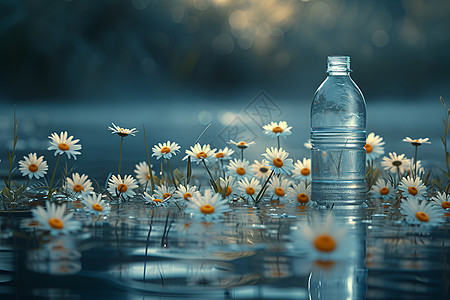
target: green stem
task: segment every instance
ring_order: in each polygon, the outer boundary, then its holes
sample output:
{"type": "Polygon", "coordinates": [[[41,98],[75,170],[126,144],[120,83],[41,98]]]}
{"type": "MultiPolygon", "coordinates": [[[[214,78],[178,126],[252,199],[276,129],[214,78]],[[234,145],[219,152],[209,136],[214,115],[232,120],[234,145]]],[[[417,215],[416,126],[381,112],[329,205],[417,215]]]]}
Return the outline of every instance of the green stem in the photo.
{"type": "Polygon", "coordinates": [[[278,149],[280,149],[280,136],[277,136],[277,139],[278,149]]]}
{"type": "Polygon", "coordinates": [[[264,184],[257,196],[255,202],[256,205],[264,195],[265,189],[265,188],[270,180],[274,173],[274,170],[272,170],[272,171],[267,179],[264,184]]]}
{"type": "Polygon", "coordinates": [[[201,161],[202,161],[207,172],[208,173],[211,180],[211,184],[212,184],[215,191],[217,192],[217,187],[213,178],[208,168],[204,159],[202,157],[201,161]]]}
{"type": "Polygon", "coordinates": [[[244,158],[244,148],[241,148],[241,160],[245,159],[244,158]]]}
{"type": "Polygon", "coordinates": [[[416,179],[417,175],[417,162],[418,150],[418,146],[415,146],[415,150],[414,163],[414,171],[413,178],[416,179]]]}
{"type": "Polygon", "coordinates": [[[174,186],[177,190],[178,187],[177,186],[175,177],[173,173],[172,167],[171,167],[169,159],[166,159],[169,167],[169,171],[170,170],[173,181],[174,186]]]}
{"type": "Polygon", "coordinates": [[[154,189],[155,191],[155,186],[152,169],[151,170],[150,158],[147,141],[145,129],[145,127],[143,124],[143,129],[145,142],[147,158],[148,167],[151,184],[152,188],[151,194],[152,196],[154,189]]]}
{"type": "Polygon", "coordinates": [[[47,198],[50,202],[51,199],[52,193],[53,182],[55,177],[56,172],[61,156],[61,154],[60,154],[57,159],[57,160],[53,174],[49,185],[49,190],[47,198]]]}
{"type": "Polygon", "coordinates": [[[120,176],[121,168],[122,152],[123,142],[123,137],[121,137],[120,153],[119,162],[118,176],[119,174],[120,176]]]}

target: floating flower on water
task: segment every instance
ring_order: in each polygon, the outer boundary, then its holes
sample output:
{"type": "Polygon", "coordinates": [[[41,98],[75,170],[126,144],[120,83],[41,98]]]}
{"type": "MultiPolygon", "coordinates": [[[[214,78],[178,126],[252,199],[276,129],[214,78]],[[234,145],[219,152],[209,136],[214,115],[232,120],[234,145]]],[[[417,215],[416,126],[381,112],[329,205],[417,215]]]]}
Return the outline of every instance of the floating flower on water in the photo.
{"type": "Polygon", "coordinates": [[[116,195],[119,194],[125,198],[123,199],[127,199],[134,196],[136,194],[134,191],[138,186],[136,183],[134,178],[130,175],[125,175],[123,179],[122,179],[121,175],[116,176],[112,175],[108,183],[108,190],[112,195],[116,195]]]}
{"type": "Polygon", "coordinates": [[[443,209],[447,216],[450,216],[449,212],[450,214],[450,195],[449,195],[444,192],[438,192],[437,195],[434,196],[430,199],[435,206],[439,208],[443,209]]]}
{"type": "Polygon", "coordinates": [[[293,160],[287,158],[289,154],[284,150],[281,148],[276,148],[272,147],[266,149],[266,153],[262,154],[268,161],[269,165],[274,172],[274,174],[285,174],[289,175],[294,168],[293,164],[293,160]]]}
{"type": "Polygon", "coordinates": [[[282,201],[285,200],[286,195],[288,187],[290,186],[290,182],[286,179],[282,179],[277,176],[273,176],[269,182],[269,187],[267,191],[276,200],[282,201]]]}
{"type": "Polygon", "coordinates": [[[384,154],[384,147],[385,143],[383,140],[383,138],[378,135],[375,135],[375,133],[370,133],[367,137],[365,146],[364,147],[366,151],[366,160],[369,161],[373,161],[377,159],[379,157],[384,154]]]}
{"type": "Polygon", "coordinates": [[[139,132],[136,129],[136,128],[129,129],[123,128],[112,123],[113,127],[109,126],[108,129],[112,131],[112,134],[117,134],[121,137],[125,137],[129,135],[135,136],[135,133],[139,132]]]}
{"type": "Polygon", "coordinates": [[[146,192],[144,192],[144,198],[146,202],[146,204],[149,204],[157,206],[163,206],[165,202],[164,201],[162,198],[158,198],[158,196],[154,195],[152,196],[150,195],[146,192]]]}
{"type": "Polygon", "coordinates": [[[87,193],[83,195],[82,202],[85,206],[85,210],[88,212],[93,214],[97,216],[104,215],[108,215],[110,212],[110,204],[103,200],[102,199],[102,194],[91,193],[87,193]]]}
{"type": "Polygon", "coordinates": [[[308,149],[312,149],[311,141],[309,138],[308,141],[304,143],[304,147],[308,149]]]}
{"type": "Polygon", "coordinates": [[[78,150],[82,149],[82,146],[78,144],[79,139],[73,140],[73,136],[68,137],[67,131],[61,132],[59,137],[57,133],[52,133],[49,137],[51,146],[46,149],[50,151],[55,149],[55,156],[60,155],[66,153],[69,159],[73,156],[76,161],[76,155],[82,154],[78,150]]]}
{"type": "Polygon", "coordinates": [[[231,140],[227,143],[232,144],[234,144],[236,146],[240,149],[245,149],[249,147],[251,145],[255,144],[255,142],[254,141],[250,142],[246,143],[248,142],[242,141],[236,142],[232,140],[231,140]]]}
{"type": "Polygon", "coordinates": [[[157,159],[160,159],[162,157],[166,159],[170,159],[173,156],[177,154],[177,151],[179,151],[180,147],[177,143],[168,141],[167,142],[162,144],[160,143],[152,148],[153,153],[152,156],[156,156],[157,159]]]}
{"type": "Polygon", "coordinates": [[[255,175],[255,177],[259,179],[259,180],[263,180],[267,178],[269,175],[270,167],[267,160],[264,159],[260,161],[256,160],[254,160],[254,165],[253,163],[250,167],[252,171],[255,175]]]}
{"type": "Polygon", "coordinates": [[[222,189],[226,189],[226,191],[225,196],[228,197],[234,194],[236,194],[236,186],[235,179],[233,176],[229,176],[224,178],[219,178],[219,185],[220,185],[222,189]]]}
{"type": "Polygon", "coordinates": [[[261,188],[260,182],[257,178],[252,178],[250,181],[246,178],[243,179],[238,182],[239,187],[238,190],[239,190],[241,195],[246,201],[251,200],[255,200],[256,197],[261,188]]]}
{"type": "Polygon", "coordinates": [[[264,131],[264,135],[265,134],[273,138],[280,136],[284,136],[285,137],[293,133],[291,131],[292,127],[288,126],[287,122],[283,121],[278,122],[280,123],[274,122],[270,122],[272,123],[263,126],[264,131]]]}
{"type": "Polygon", "coordinates": [[[401,211],[406,217],[406,222],[412,225],[429,226],[438,226],[444,223],[443,215],[442,210],[433,205],[433,203],[429,201],[420,201],[417,199],[413,198],[405,201],[403,200],[401,204],[401,211]]]}
{"type": "Polygon", "coordinates": [[[94,191],[91,180],[90,179],[89,180],[87,175],[83,174],[81,176],[77,173],[73,173],[72,175],[72,179],[69,177],[67,177],[67,184],[66,188],[76,193],[82,194],[80,193],[84,192],[88,193],[94,191]]]}
{"type": "Polygon", "coordinates": [[[57,207],[55,203],[51,203],[48,201],[46,201],[46,210],[42,207],[38,207],[32,210],[32,213],[35,221],[39,222],[38,228],[39,228],[45,231],[49,231],[51,236],[55,236],[59,234],[68,234],[72,232],[78,231],[82,227],[80,221],[72,220],[73,213],[65,214],[66,205],[64,204],[57,207]]]}
{"type": "Polygon", "coordinates": [[[29,156],[23,156],[24,160],[19,161],[19,169],[22,174],[22,176],[28,176],[31,180],[34,176],[37,180],[38,179],[42,177],[47,173],[48,167],[46,160],[45,162],[43,155],[38,158],[36,153],[31,153],[27,155],[29,156]]]}
{"type": "Polygon", "coordinates": [[[414,179],[410,176],[406,176],[408,177],[404,177],[399,185],[398,189],[403,192],[402,193],[403,197],[404,197],[408,200],[412,200],[413,199],[418,200],[424,200],[427,193],[426,187],[423,183],[421,179],[417,177],[414,179]]]}
{"type": "Polygon", "coordinates": [[[228,176],[232,176],[239,180],[241,180],[245,178],[250,178],[254,175],[253,174],[249,166],[249,161],[245,159],[243,160],[239,159],[235,159],[230,162],[226,167],[227,168],[226,175],[228,176]]]}
{"type": "MultiPolygon", "coordinates": [[[[136,175],[136,177],[140,185],[141,184],[143,186],[149,185],[150,180],[149,169],[147,162],[143,161],[135,165],[135,169],[134,171],[136,175]]],[[[154,176],[154,172],[152,170],[152,172],[154,176]]]]}
{"type": "Polygon", "coordinates": [[[190,149],[192,150],[186,150],[185,152],[187,155],[182,160],[186,160],[190,155],[192,162],[197,162],[197,164],[203,160],[206,162],[210,162],[208,161],[213,157],[214,157],[216,149],[211,149],[209,144],[208,144],[201,146],[201,145],[197,143],[196,145],[192,147],[191,145],[190,149]]]}
{"type": "Polygon", "coordinates": [[[181,184],[178,187],[178,188],[173,195],[174,199],[179,200],[184,200],[189,201],[195,194],[199,193],[196,186],[188,186],[190,185],[185,186],[181,184]]]}
{"type": "Polygon", "coordinates": [[[392,173],[397,173],[397,171],[400,171],[400,175],[401,174],[408,170],[408,169],[410,165],[410,160],[405,157],[405,154],[398,155],[394,152],[388,154],[389,156],[390,157],[384,156],[381,165],[385,168],[383,169],[392,173]]]}
{"type": "Polygon", "coordinates": [[[212,192],[210,189],[206,189],[203,195],[199,194],[195,197],[191,198],[187,205],[186,209],[186,213],[197,219],[201,219],[209,222],[217,220],[225,214],[223,213],[230,211],[230,208],[226,199],[222,199],[221,195],[217,193],[212,192]]]}
{"type": "Polygon", "coordinates": [[[413,146],[417,146],[416,147],[426,143],[427,144],[431,144],[431,142],[429,142],[429,138],[424,138],[412,139],[409,137],[407,137],[402,140],[404,142],[408,142],[412,144],[413,146]]]}
{"type": "Polygon", "coordinates": [[[311,177],[311,159],[303,158],[303,161],[297,160],[297,162],[293,164],[294,168],[292,172],[293,178],[299,180],[306,181],[310,181],[311,177]]]}
{"type": "Polygon", "coordinates": [[[231,159],[231,155],[235,153],[234,150],[227,148],[229,147],[224,147],[226,148],[221,149],[216,153],[215,153],[214,157],[218,160],[229,160],[231,159]]]}
{"type": "Polygon", "coordinates": [[[351,243],[348,238],[347,229],[343,224],[338,224],[334,219],[332,214],[328,213],[325,218],[325,223],[320,222],[317,216],[313,214],[311,225],[302,223],[298,225],[298,230],[293,231],[291,234],[291,239],[293,243],[293,251],[300,253],[304,253],[320,262],[329,261],[341,260],[348,257],[350,252],[351,243]]]}
{"type": "Polygon", "coordinates": [[[389,181],[384,179],[379,179],[373,187],[371,188],[370,193],[372,193],[375,198],[378,198],[386,200],[389,199],[394,199],[395,197],[396,191],[395,189],[389,181]]]}
{"type": "Polygon", "coordinates": [[[287,189],[287,196],[290,201],[294,204],[303,206],[312,204],[311,197],[311,189],[310,185],[305,186],[305,184],[304,183],[300,183],[296,185],[295,184],[287,189]]]}
{"type": "Polygon", "coordinates": [[[162,185],[158,186],[157,185],[156,190],[153,191],[153,196],[164,201],[169,200],[174,192],[176,188],[172,187],[167,186],[169,185],[164,184],[162,185]]]}

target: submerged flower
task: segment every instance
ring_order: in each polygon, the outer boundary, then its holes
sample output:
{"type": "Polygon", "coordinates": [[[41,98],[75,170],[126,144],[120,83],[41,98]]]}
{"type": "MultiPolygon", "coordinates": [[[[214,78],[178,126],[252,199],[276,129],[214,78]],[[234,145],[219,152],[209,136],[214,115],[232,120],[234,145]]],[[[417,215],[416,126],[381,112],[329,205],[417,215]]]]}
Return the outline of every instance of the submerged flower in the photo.
{"type": "Polygon", "coordinates": [[[187,155],[182,159],[185,160],[189,157],[191,157],[192,162],[197,162],[197,165],[200,161],[205,160],[203,161],[207,162],[214,156],[216,149],[211,149],[209,144],[208,144],[201,146],[201,145],[197,143],[196,145],[192,147],[191,145],[190,149],[192,150],[186,150],[185,152],[187,155]]]}
{"type": "Polygon", "coordinates": [[[72,179],[68,177],[67,178],[67,184],[66,188],[76,193],[89,192],[91,192],[95,189],[93,189],[91,180],[90,179],[89,180],[87,175],[83,174],[81,176],[77,173],[73,173],[72,175],[72,179]]]}
{"type": "Polygon", "coordinates": [[[125,137],[129,135],[135,136],[135,133],[139,132],[135,129],[137,128],[128,129],[120,127],[112,123],[113,127],[109,126],[108,129],[112,131],[112,134],[117,134],[121,137],[125,137]]]}
{"type": "Polygon", "coordinates": [[[166,159],[170,159],[173,156],[177,154],[177,151],[179,151],[180,147],[177,143],[168,141],[167,142],[162,144],[160,143],[152,148],[153,153],[152,156],[156,156],[157,159],[160,159],[162,157],[166,159]]]}
{"type": "Polygon", "coordinates": [[[292,172],[293,178],[296,179],[304,181],[309,181],[311,178],[311,159],[303,158],[303,161],[297,160],[297,162],[293,164],[294,168],[292,172]]]}
{"type": "Polygon", "coordinates": [[[23,156],[24,160],[19,161],[19,169],[22,174],[22,176],[28,176],[31,180],[34,176],[37,180],[38,179],[42,177],[47,173],[48,167],[46,160],[45,162],[43,155],[38,158],[36,153],[31,153],[27,155],[29,156],[23,156]]]}
{"type": "Polygon", "coordinates": [[[169,200],[172,196],[173,192],[174,194],[175,188],[173,187],[169,187],[168,185],[164,184],[161,185],[156,187],[156,190],[152,191],[154,192],[153,195],[154,196],[159,199],[161,199],[164,201],[169,200]]]}
{"type": "Polygon", "coordinates": [[[255,200],[256,197],[261,188],[261,186],[259,180],[255,178],[253,178],[249,181],[247,178],[243,178],[245,179],[239,181],[238,183],[241,196],[246,200],[255,200]]]}
{"type": "Polygon", "coordinates": [[[125,175],[123,179],[122,179],[121,175],[116,176],[112,175],[108,183],[108,190],[112,195],[116,195],[119,194],[125,198],[126,199],[132,197],[136,194],[134,191],[138,186],[136,183],[134,178],[130,175],[125,175]]]}
{"type": "Polygon", "coordinates": [[[231,159],[231,155],[234,154],[234,150],[230,149],[227,147],[223,148],[225,149],[221,149],[216,153],[215,153],[214,157],[218,160],[229,160],[231,159]]]}
{"type": "Polygon", "coordinates": [[[82,154],[78,150],[82,149],[82,146],[78,144],[79,139],[73,140],[73,136],[68,137],[67,131],[64,132],[61,132],[59,137],[57,133],[52,133],[49,137],[51,146],[46,150],[55,150],[55,155],[61,155],[66,153],[69,159],[73,156],[76,161],[76,155],[82,154]]]}
{"type": "Polygon", "coordinates": [[[389,152],[389,157],[385,156],[380,164],[385,168],[383,169],[392,173],[397,173],[398,170],[401,174],[408,170],[410,163],[409,159],[405,158],[405,154],[398,155],[394,152],[390,153],[389,152]]]}
{"type": "Polygon", "coordinates": [[[255,142],[254,141],[250,142],[246,143],[248,142],[242,141],[236,142],[232,140],[231,140],[227,143],[232,144],[234,144],[236,146],[240,149],[245,149],[249,147],[251,145],[255,144],[255,142]]]}
{"type": "Polygon", "coordinates": [[[110,212],[110,204],[103,200],[102,199],[102,194],[90,193],[88,194],[84,194],[82,200],[82,202],[85,206],[85,210],[88,212],[93,214],[97,216],[104,215],[108,215],[110,212]]]}
{"type": "Polygon", "coordinates": [[[269,182],[268,194],[269,193],[276,200],[282,201],[285,200],[286,195],[288,187],[290,186],[290,182],[286,179],[282,179],[277,176],[273,176],[269,182]]]}
{"type": "Polygon", "coordinates": [[[438,192],[438,194],[437,195],[432,197],[431,200],[434,205],[444,210],[445,210],[446,214],[450,212],[450,195],[446,194],[447,193],[438,192]]]}
{"type": "Polygon", "coordinates": [[[218,219],[224,215],[224,213],[230,211],[230,208],[226,199],[222,199],[221,195],[217,193],[212,192],[210,189],[206,189],[203,195],[199,194],[195,197],[191,198],[191,201],[188,202],[186,209],[186,213],[197,219],[201,219],[207,222],[213,221],[218,219]]]}
{"type": "Polygon", "coordinates": [[[65,214],[66,204],[58,206],[54,203],[50,203],[49,201],[46,201],[46,209],[40,206],[32,210],[34,220],[38,222],[38,228],[39,228],[45,231],[49,231],[51,236],[55,236],[59,234],[68,234],[72,232],[78,231],[81,227],[80,221],[72,220],[73,213],[65,214]]]}
{"type": "Polygon", "coordinates": [[[227,168],[226,175],[228,176],[232,176],[239,180],[246,178],[250,178],[254,175],[250,169],[249,165],[249,161],[245,159],[241,160],[242,159],[236,159],[236,158],[230,162],[226,167],[227,168]]]}
{"type": "Polygon", "coordinates": [[[431,144],[431,142],[429,142],[429,138],[424,138],[412,139],[409,137],[407,137],[402,140],[404,142],[408,142],[412,144],[414,146],[419,146],[425,143],[427,144],[431,144]]]}
{"type": "MultiPolygon", "coordinates": [[[[134,171],[136,175],[136,177],[140,185],[141,184],[143,186],[147,185],[149,182],[151,178],[149,174],[149,168],[147,162],[143,161],[135,165],[135,169],[134,171]]],[[[153,170],[152,173],[154,174],[153,170]]]]}
{"type": "Polygon", "coordinates": [[[365,146],[364,147],[366,151],[366,160],[369,161],[373,161],[377,159],[379,157],[384,154],[384,147],[385,143],[383,140],[383,138],[378,135],[375,135],[375,133],[370,133],[367,137],[365,146]]]}
{"type": "Polygon", "coordinates": [[[399,185],[398,189],[402,191],[402,195],[408,200],[414,199],[417,200],[422,200],[425,198],[427,191],[426,192],[426,187],[423,183],[421,179],[417,177],[414,180],[412,177],[408,176],[404,177],[399,185]]]}
{"type": "Polygon", "coordinates": [[[254,176],[260,180],[266,179],[269,175],[270,167],[267,160],[263,159],[260,163],[258,160],[254,160],[254,164],[250,165],[252,172],[256,175],[254,176]]]}
{"type": "Polygon", "coordinates": [[[372,193],[374,197],[387,200],[387,199],[391,199],[395,198],[396,189],[395,191],[395,189],[389,181],[384,179],[379,179],[373,187],[371,188],[370,193],[372,193]]]}
{"type": "Polygon", "coordinates": [[[293,160],[287,158],[289,154],[284,150],[281,148],[276,148],[272,147],[266,149],[266,153],[262,154],[268,161],[270,167],[273,172],[274,170],[274,174],[285,174],[289,175],[294,168],[293,164],[293,160]]]}
{"type": "Polygon", "coordinates": [[[190,185],[185,186],[181,184],[178,187],[178,188],[173,195],[173,197],[177,200],[184,200],[188,201],[195,195],[199,193],[196,186],[188,186],[190,185]]]}
{"type": "Polygon", "coordinates": [[[285,136],[289,135],[293,133],[291,131],[292,127],[288,126],[287,122],[283,121],[278,122],[280,123],[272,122],[269,124],[263,126],[264,131],[264,135],[265,134],[273,138],[275,137],[282,136],[287,137],[285,136]]]}
{"type": "Polygon", "coordinates": [[[144,192],[144,198],[146,202],[146,204],[149,204],[157,206],[163,206],[164,204],[164,200],[162,198],[158,198],[158,196],[156,195],[151,195],[146,192],[144,192]]]}
{"type": "Polygon", "coordinates": [[[310,205],[312,204],[311,197],[311,187],[312,186],[308,185],[306,187],[304,183],[300,183],[298,184],[288,188],[287,193],[288,198],[291,202],[292,204],[305,206],[303,205],[310,205]]]}
{"type": "Polygon", "coordinates": [[[401,211],[406,217],[406,222],[413,225],[430,226],[439,226],[444,222],[443,215],[442,211],[435,207],[431,202],[422,200],[420,204],[418,199],[413,198],[405,201],[403,200],[401,204],[401,211]]]}

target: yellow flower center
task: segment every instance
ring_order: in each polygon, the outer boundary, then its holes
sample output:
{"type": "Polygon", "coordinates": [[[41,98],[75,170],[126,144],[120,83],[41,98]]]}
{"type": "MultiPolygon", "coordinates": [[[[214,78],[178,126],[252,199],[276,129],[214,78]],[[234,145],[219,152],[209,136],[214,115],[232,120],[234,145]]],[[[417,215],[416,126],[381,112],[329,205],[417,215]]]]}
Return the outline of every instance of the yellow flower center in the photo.
{"type": "Polygon", "coordinates": [[[446,209],[450,208],[450,202],[446,201],[445,200],[442,204],[442,208],[445,209],[446,209]]]}
{"type": "Polygon", "coordinates": [[[310,173],[310,169],[308,168],[304,168],[299,172],[304,176],[308,176],[310,173]]]}
{"type": "Polygon", "coordinates": [[[157,203],[161,203],[163,201],[160,199],[154,199],[153,202],[157,203]]]}
{"type": "Polygon", "coordinates": [[[214,207],[212,205],[206,204],[201,207],[201,212],[204,214],[210,214],[214,213],[214,207]]]}
{"type": "Polygon", "coordinates": [[[117,189],[119,193],[124,193],[126,192],[128,188],[127,185],[126,185],[122,183],[118,185],[117,189]]]}
{"type": "Polygon", "coordinates": [[[278,127],[275,127],[271,130],[275,133],[282,133],[283,131],[283,129],[281,127],[277,126],[278,127]]]}
{"type": "Polygon", "coordinates": [[[369,144],[366,144],[364,147],[366,151],[366,153],[371,153],[373,150],[373,146],[369,144]]]}
{"type": "Polygon", "coordinates": [[[170,197],[172,195],[169,193],[164,193],[163,195],[163,199],[166,199],[170,197]]]}
{"type": "Polygon", "coordinates": [[[273,163],[275,167],[279,168],[283,167],[283,163],[284,164],[282,159],[278,158],[274,158],[276,159],[273,159],[273,163]]]}
{"type": "Polygon", "coordinates": [[[320,251],[330,253],[328,252],[332,252],[336,247],[336,243],[334,239],[331,236],[327,235],[320,235],[315,239],[314,246],[315,248],[320,251]]]}
{"type": "Polygon", "coordinates": [[[164,147],[162,148],[161,149],[161,153],[166,154],[170,152],[172,150],[168,147],[164,147]]]}
{"type": "Polygon", "coordinates": [[[62,229],[63,227],[63,222],[61,220],[54,218],[50,218],[48,222],[51,227],[55,229],[62,229]]]}
{"type": "Polygon", "coordinates": [[[236,144],[239,146],[246,146],[247,145],[246,142],[242,141],[241,141],[236,144]]]}
{"type": "Polygon", "coordinates": [[[429,217],[426,213],[422,212],[417,212],[416,215],[416,217],[419,221],[424,222],[425,222],[425,223],[429,221],[429,217]]]}
{"type": "Polygon", "coordinates": [[[217,159],[218,158],[222,158],[226,155],[222,152],[220,152],[215,155],[217,159]]]}
{"type": "Polygon", "coordinates": [[[203,159],[207,158],[207,154],[206,153],[202,151],[203,152],[200,152],[196,155],[198,159],[204,158],[203,159]]]}
{"type": "Polygon", "coordinates": [[[192,195],[192,194],[188,192],[186,193],[185,193],[183,197],[185,200],[189,200],[190,197],[191,199],[192,195]]]}
{"type": "Polygon", "coordinates": [[[412,186],[413,187],[409,187],[408,189],[408,193],[414,196],[418,194],[418,190],[417,188],[412,186]]]}
{"type": "Polygon", "coordinates": [[[232,188],[228,186],[227,189],[226,196],[232,195],[231,194],[232,192],[232,188]]]}
{"type": "Polygon", "coordinates": [[[34,173],[34,172],[38,171],[38,166],[35,164],[30,164],[28,168],[30,172],[34,173]]]}
{"type": "Polygon", "coordinates": [[[65,143],[60,143],[58,147],[61,151],[67,151],[71,148],[65,143]]]}
{"type": "Polygon", "coordinates": [[[84,191],[84,189],[82,185],[78,184],[76,184],[75,186],[74,184],[73,191],[75,191],[77,193],[82,193],[80,192],[84,191]]]}
{"type": "Polygon", "coordinates": [[[394,162],[393,160],[392,165],[398,167],[402,165],[402,162],[397,160],[395,161],[394,162]]]}
{"type": "Polygon", "coordinates": [[[92,208],[96,211],[100,211],[99,212],[103,211],[103,207],[99,204],[94,204],[92,208]]]}
{"type": "Polygon", "coordinates": [[[285,193],[284,189],[278,187],[276,188],[275,189],[275,194],[280,197],[282,197],[286,194],[285,193]]]}
{"type": "Polygon", "coordinates": [[[269,169],[266,167],[262,167],[258,170],[262,173],[266,173],[269,169]]]}
{"type": "Polygon", "coordinates": [[[256,194],[255,193],[255,189],[252,187],[247,187],[246,189],[246,193],[251,196],[252,195],[256,194]]]}
{"type": "Polygon", "coordinates": [[[127,131],[126,132],[124,128],[120,128],[118,132],[117,133],[119,136],[124,137],[128,136],[128,132],[127,131]]]}
{"type": "Polygon", "coordinates": [[[381,195],[388,195],[390,191],[389,188],[385,187],[384,187],[379,190],[381,191],[379,191],[381,195]]]}
{"type": "Polygon", "coordinates": [[[148,172],[145,176],[146,176],[147,180],[150,180],[150,176],[148,172]]]}
{"type": "Polygon", "coordinates": [[[240,167],[236,169],[236,172],[237,174],[242,176],[246,174],[246,170],[244,168],[240,167]]]}
{"type": "Polygon", "coordinates": [[[297,201],[302,204],[306,204],[309,200],[309,199],[308,195],[304,193],[300,193],[297,197],[297,201]]]}

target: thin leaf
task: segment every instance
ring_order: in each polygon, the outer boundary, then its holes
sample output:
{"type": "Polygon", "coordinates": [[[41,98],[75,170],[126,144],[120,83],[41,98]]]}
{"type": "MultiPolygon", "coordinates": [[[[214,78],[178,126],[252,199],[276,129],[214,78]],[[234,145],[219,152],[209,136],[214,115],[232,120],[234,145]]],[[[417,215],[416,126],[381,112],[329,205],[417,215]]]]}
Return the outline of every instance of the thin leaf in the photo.
{"type": "Polygon", "coordinates": [[[145,127],[143,124],[143,130],[145,142],[146,149],[147,159],[148,166],[150,179],[151,179],[152,191],[155,190],[155,183],[152,174],[153,174],[152,171],[150,160],[150,158],[147,141],[145,127]]]}
{"type": "Polygon", "coordinates": [[[161,181],[156,175],[154,176],[153,176],[155,184],[156,185],[158,186],[162,184],[161,183],[162,179],[161,181]]]}
{"type": "Polygon", "coordinates": [[[11,153],[10,155],[9,151],[7,151],[8,158],[10,166],[11,166],[11,168],[13,163],[11,153]]]}
{"type": "Polygon", "coordinates": [[[177,181],[180,182],[183,180],[184,180],[184,175],[177,169],[176,168],[173,172],[174,175],[177,181]]]}
{"type": "Polygon", "coordinates": [[[436,186],[441,190],[445,189],[444,188],[444,187],[438,180],[434,179],[431,181],[432,184],[436,186]]]}
{"type": "Polygon", "coordinates": [[[188,159],[187,174],[186,179],[187,177],[187,183],[185,184],[189,184],[191,177],[192,173],[191,162],[191,158],[189,155],[188,159]]]}
{"type": "Polygon", "coordinates": [[[441,95],[440,99],[441,103],[445,106],[445,102],[443,98],[442,97],[441,95]]]}
{"type": "Polygon", "coordinates": [[[211,179],[210,180],[211,185],[216,193],[218,193],[218,188],[215,182],[211,179]]]}
{"type": "Polygon", "coordinates": [[[8,199],[8,200],[12,201],[12,199],[10,191],[8,187],[5,187],[2,191],[2,195],[8,199]]]}

